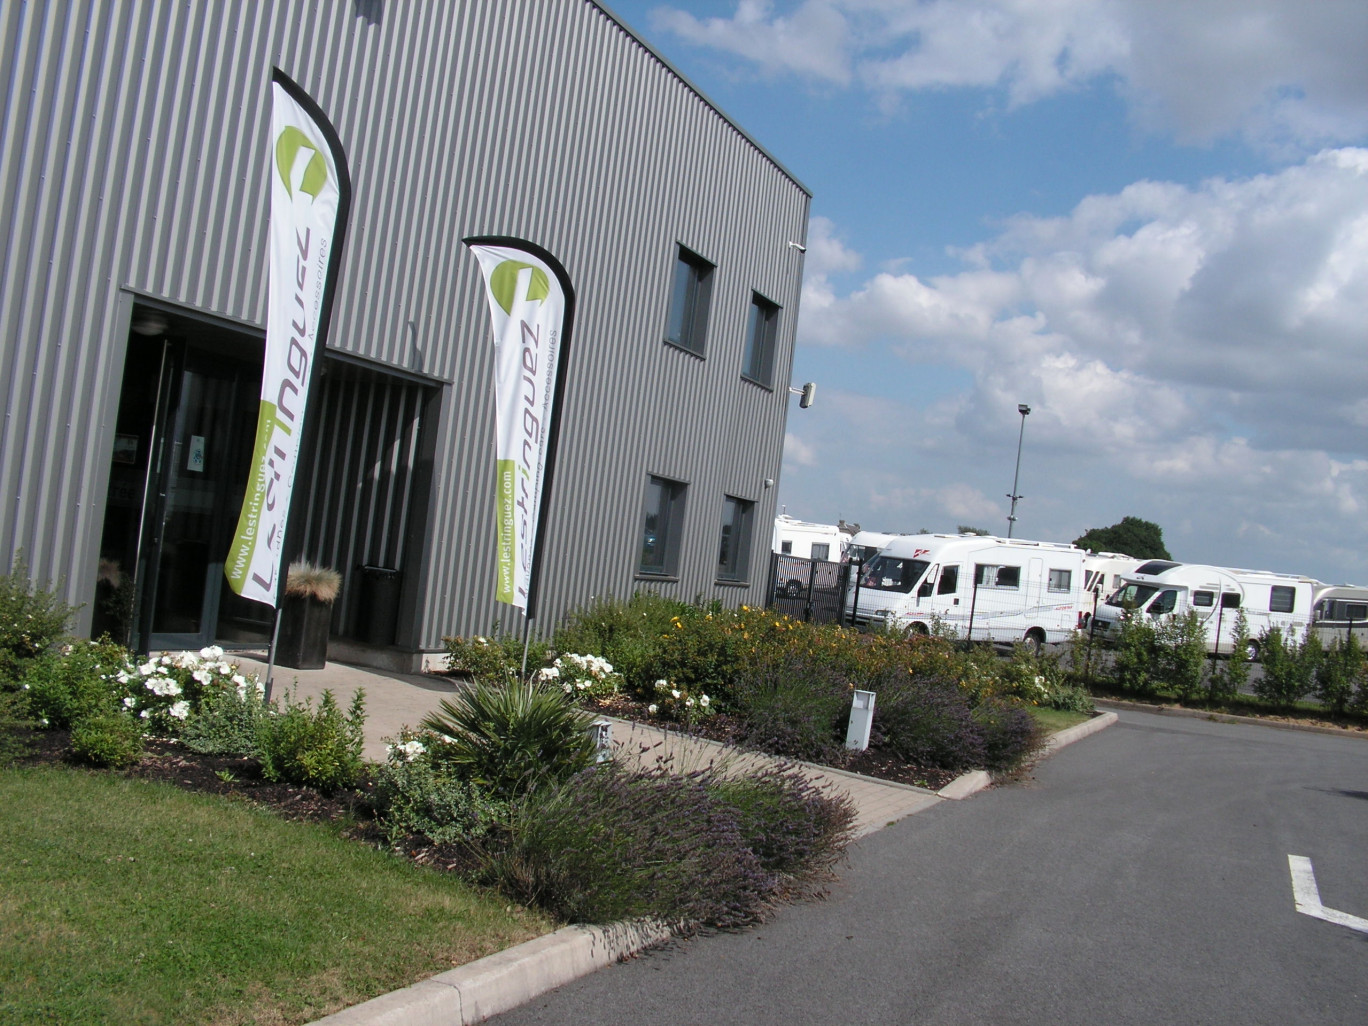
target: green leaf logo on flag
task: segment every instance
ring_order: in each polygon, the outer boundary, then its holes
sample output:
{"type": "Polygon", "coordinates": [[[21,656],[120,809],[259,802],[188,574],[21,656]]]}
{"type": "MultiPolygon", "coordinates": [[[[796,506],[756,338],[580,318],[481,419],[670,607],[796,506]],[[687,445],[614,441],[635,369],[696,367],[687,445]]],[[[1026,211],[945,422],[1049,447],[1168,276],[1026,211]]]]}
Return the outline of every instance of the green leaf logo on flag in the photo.
{"type": "Polygon", "coordinates": [[[308,149],[312,154],[307,163],[299,187],[300,191],[316,199],[328,180],[328,168],[325,159],[311,140],[298,128],[289,126],[282,131],[276,142],[275,153],[278,171],[289,195],[293,197],[295,188],[290,180],[300,149],[308,149]]]}
{"type": "Polygon", "coordinates": [[[542,269],[531,264],[514,260],[505,260],[498,265],[490,275],[488,285],[492,296],[505,313],[511,316],[513,306],[516,300],[516,290],[519,273],[525,269],[532,271],[526,300],[538,302],[545,300],[550,295],[550,286],[548,277],[542,269]]]}

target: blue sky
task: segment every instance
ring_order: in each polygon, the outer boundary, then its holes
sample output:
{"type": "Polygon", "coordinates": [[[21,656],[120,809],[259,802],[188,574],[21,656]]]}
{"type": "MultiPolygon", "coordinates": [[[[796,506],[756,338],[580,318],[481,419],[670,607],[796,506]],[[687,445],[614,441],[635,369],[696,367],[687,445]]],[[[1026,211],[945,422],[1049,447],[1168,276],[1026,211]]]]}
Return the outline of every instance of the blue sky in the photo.
{"type": "Polygon", "coordinates": [[[1016,536],[1064,541],[1132,514],[1158,523],[1175,558],[1368,583],[1368,59],[1368,5],[1359,0],[608,0],[608,5],[814,192],[793,380],[818,382],[818,404],[791,412],[778,499],[793,516],[828,523],[841,517],[881,531],[950,530],[965,523],[1004,533],[1019,429],[1018,403],[1027,403],[1016,536]]]}

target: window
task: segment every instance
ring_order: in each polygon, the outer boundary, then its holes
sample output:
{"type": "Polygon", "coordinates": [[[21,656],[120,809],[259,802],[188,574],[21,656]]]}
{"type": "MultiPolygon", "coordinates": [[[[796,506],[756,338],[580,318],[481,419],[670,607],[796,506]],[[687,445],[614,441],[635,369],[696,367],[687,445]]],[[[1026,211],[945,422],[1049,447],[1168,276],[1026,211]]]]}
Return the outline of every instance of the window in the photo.
{"type": "Polygon", "coordinates": [[[1193,591],[1192,598],[1192,603],[1194,607],[1213,607],[1215,600],[1215,593],[1211,591],[1200,591],[1193,591]]]}
{"type": "Polygon", "coordinates": [[[828,560],[830,547],[828,543],[813,543],[811,546],[810,559],[824,561],[828,560]]]}
{"type": "Polygon", "coordinates": [[[751,528],[754,503],[727,495],[724,499],[717,578],[722,581],[743,581],[748,578],[751,528]]]}
{"type": "Polygon", "coordinates": [[[869,562],[860,581],[860,588],[865,588],[909,593],[929,567],[929,562],[922,560],[902,559],[880,554],[869,562]]]}
{"type": "Polygon", "coordinates": [[[976,564],[976,587],[1010,589],[1014,590],[1019,587],[1020,567],[976,564]]]}
{"type": "Polygon", "coordinates": [[[1071,570],[1063,569],[1050,569],[1047,586],[1049,592],[1067,593],[1071,591],[1071,570]]]}
{"type": "Polygon", "coordinates": [[[1159,590],[1153,586],[1130,583],[1121,588],[1108,600],[1109,604],[1121,607],[1136,608],[1142,605],[1159,590]]]}
{"type": "Polygon", "coordinates": [[[942,569],[938,587],[937,594],[954,594],[957,590],[958,566],[947,566],[942,569]]]}
{"type": "Polygon", "coordinates": [[[713,265],[681,246],[678,251],[665,340],[699,356],[704,354],[710,300],[713,265]]]}
{"type": "Polygon", "coordinates": [[[1237,593],[1223,593],[1221,597],[1221,609],[1236,609],[1240,608],[1241,600],[1241,596],[1237,593]]]}
{"type": "Polygon", "coordinates": [[[658,477],[649,476],[645,494],[642,541],[639,568],[641,574],[672,576],[677,574],[679,543],[683,522],[685,484],[658,477]]]}
{"type": "Polygon", "coordinates": [[[791,540],[786,540],[781,542],[781,554],[792,554],[793,544],[791,540]]]}
{"type": "Polygon", "coordinates": [[[1337,603],[1339,615],[1337,619],[1353,621],[1361,621],[1368,620],[1368,604],[1341,603],[1337,603]]]}
{"type": "Polygon", "coordinates": [[[746,378],[767,387],[772,385],[774,348],[780,308],[757,293],[753,293],[742,375],[746,378]]]}
{"type": "Polygon", "coordinates": [[[1175,612],[1177,598],[1177,590],[1167,589],[1160,593],[1148,606],[1148,613],[1155,617],[1175,612]]]}
{"type": "Polygon", "coordinates": [[[1271,591],[1269,607],[1270,612],[1281,613],[1290,613],[1294,611],[1295,601],[1295,588],[1288,586],[1272,586],[1271,591]]]}

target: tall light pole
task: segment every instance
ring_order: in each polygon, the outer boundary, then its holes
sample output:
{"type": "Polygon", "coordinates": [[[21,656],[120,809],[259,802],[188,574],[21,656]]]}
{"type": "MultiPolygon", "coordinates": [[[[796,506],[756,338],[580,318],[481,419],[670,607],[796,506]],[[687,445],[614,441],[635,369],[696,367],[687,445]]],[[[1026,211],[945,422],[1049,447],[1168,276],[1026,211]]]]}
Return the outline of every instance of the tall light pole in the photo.
{"type": "Polygon", "coordinates": [[[1025,404],[1018,404],[1018,411],[1021,416],[1021,425],[1019,435],[1018,447],[1012,492],[1008,496],[1011,501],[1010,511],[1008,517],[1009,526],[1007,538],[1012,538],[1014,525],[1017,519],[1015,512],[1017,501],[1021,496],[1017,493],[1019,479],[1019,475],[1025,418],[1031,411],[1029,406],[1025,404]]]}

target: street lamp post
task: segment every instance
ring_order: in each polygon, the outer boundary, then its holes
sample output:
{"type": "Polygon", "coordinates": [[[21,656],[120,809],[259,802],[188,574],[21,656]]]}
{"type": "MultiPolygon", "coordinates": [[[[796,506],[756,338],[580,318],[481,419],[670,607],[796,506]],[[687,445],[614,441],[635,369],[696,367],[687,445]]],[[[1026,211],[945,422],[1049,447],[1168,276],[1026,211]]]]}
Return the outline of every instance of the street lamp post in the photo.
{"type": "Polygon", "coordinates": [[[1018,404],[1018,411],[1021,416],[1021,425],[1019,434],[1018,447],[1012,492],[1008,496],[1011,501],[1010,511],[1007,519],[1009,523],[1008,532],[1008,538],[1012,537],[1014,526],[1017,519],[1015,512],[1017,501],[1022,497],[1018,493],[1019,474],[1025,418],[1031,411],[1029,406],[1025,404],[1018,404]]]}

